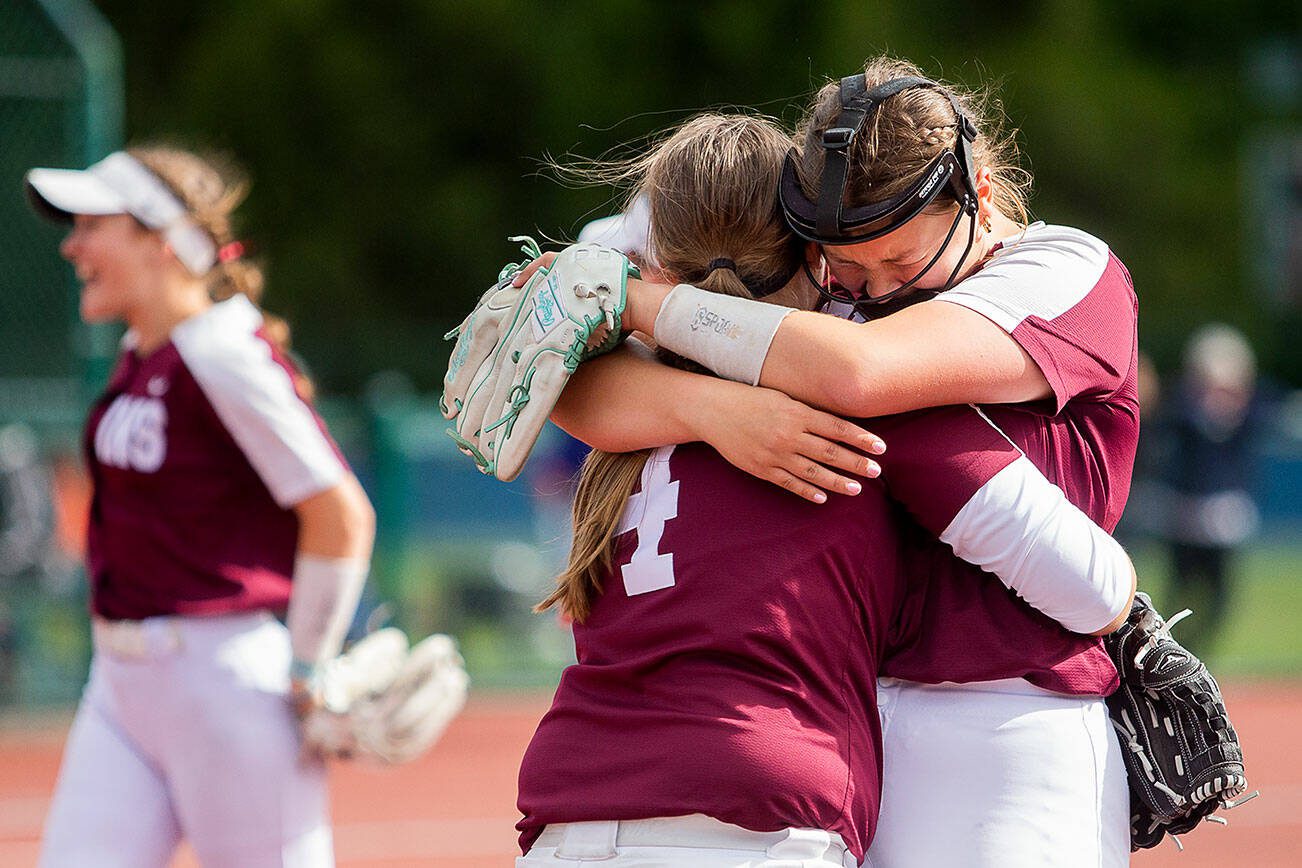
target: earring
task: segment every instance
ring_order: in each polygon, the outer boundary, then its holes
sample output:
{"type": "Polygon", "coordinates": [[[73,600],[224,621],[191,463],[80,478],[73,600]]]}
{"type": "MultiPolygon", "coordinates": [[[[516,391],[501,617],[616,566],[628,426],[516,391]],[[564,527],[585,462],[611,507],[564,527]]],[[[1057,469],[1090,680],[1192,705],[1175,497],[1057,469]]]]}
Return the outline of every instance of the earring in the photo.
{"type": "Polygon", "coordinates": [[[992,228],[992,223],[989,215],[982,215],[980,219],[980,224],[983,230],[989,232],[992,228]]]}

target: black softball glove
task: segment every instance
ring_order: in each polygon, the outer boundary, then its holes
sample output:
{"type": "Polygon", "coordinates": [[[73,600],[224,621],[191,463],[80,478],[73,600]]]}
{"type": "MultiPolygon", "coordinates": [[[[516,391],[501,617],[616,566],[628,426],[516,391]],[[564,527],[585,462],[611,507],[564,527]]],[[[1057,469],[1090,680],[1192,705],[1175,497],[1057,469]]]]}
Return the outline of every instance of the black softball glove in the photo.
{"type": "Polygon", "coordinates": [[[1145,593],[1137,593],[1127,622],[1103,641],[1122,679],[1119,689],[1107,699],[1110,716],[1121,741],[1130,786],[1132,851],[1157,846],[1168,833],[1174,837],[1189,831],[1205,819],[1225,822],[1211,814],[1219,808],[1237,807],[1235,800],[1247,790],[1242,751],[1236,733],[1229,721],[1219,686],[1204,664],[1170,636],[1170,627],[1190,613],[1187,609],[1165,623],[1145,593]]]}

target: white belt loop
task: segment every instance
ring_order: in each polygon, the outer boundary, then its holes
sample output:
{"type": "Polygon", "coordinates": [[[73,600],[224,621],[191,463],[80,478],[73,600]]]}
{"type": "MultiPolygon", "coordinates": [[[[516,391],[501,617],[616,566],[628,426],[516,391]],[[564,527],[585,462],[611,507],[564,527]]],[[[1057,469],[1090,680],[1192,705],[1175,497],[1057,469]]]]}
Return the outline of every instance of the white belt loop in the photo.
{"type": "Polygon", "coordinates": [[[566,823],[561,840],[555,852],[556,858],[586,861],[601,861],[615,858],[618,854],[616,844],[619,825],[617,821],[589,821],[566,823]]]}
{"type": "Polygon", "coordinates": [[[799,860],[825,858],[834,852],[839,861],[844,849],[839,846],[834,846],[831,834],[826,831],[814,829],[793,828],[786,831],[785,838],[767,847],[766,854],[769,858],[789,860],[799,860]]]}
{"type": "Polygon", "coordinates": [[[124,620],[114,621],[95,616],[92,621],[92,632],[96,649],[123,660],[139,661],[166,657],[179,650],[183,644],[180,628],[173,617],[157,617],[139,621],[124,620]]]}
{"type": "Polygon", "coordinates": [[[144,622],[147,633],[147,640],[150,650],[154,656],[159,657],[169,656],[182,648],[182,634],[177,620],[171,616],[170,617],[152,618],[144,622]]]}

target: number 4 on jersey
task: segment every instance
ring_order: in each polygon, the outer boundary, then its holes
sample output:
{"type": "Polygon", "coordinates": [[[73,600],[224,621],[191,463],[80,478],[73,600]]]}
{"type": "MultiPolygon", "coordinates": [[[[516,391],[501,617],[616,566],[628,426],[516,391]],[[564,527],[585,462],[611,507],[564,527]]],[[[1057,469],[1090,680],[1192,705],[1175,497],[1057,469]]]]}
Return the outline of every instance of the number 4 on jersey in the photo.
{"type": "Polygon", "coordinates": [[[621,568],[626,593],[630,596],[638,595],[668,588],[675,584],[672,553],[659,554],[659,544],[667,522],[677,516],[679,482],[670,479],[669,457],[673,450],[669,448],[657,450],[649,457],[642,476],[642,490],[630,497],[620,528],[620,534],[636,527],[638,534],[637,546],[630,561],[621,568]]]}

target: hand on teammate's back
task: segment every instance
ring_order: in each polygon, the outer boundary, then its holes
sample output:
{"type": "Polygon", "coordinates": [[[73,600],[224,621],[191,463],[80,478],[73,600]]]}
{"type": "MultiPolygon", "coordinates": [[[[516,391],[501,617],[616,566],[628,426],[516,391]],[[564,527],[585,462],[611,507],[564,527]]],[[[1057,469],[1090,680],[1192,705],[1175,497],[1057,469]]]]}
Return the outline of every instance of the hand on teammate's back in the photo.
{"type": "Polygon", "coordinates": [[[856,477],[874,478],[880,474],[880,466],[867,455],[885,452],[885,444],[874,434],[839,417],[810,407],[773,389],[728,383],[736,393],[726,402],[711,402],[700,405],[697,427],[700,438],[717,450],[728,462],[751,475],[780,486],[808,500],[819,503],[826,501],[827,493],[855,495],[863,489],[856,477]]]}

